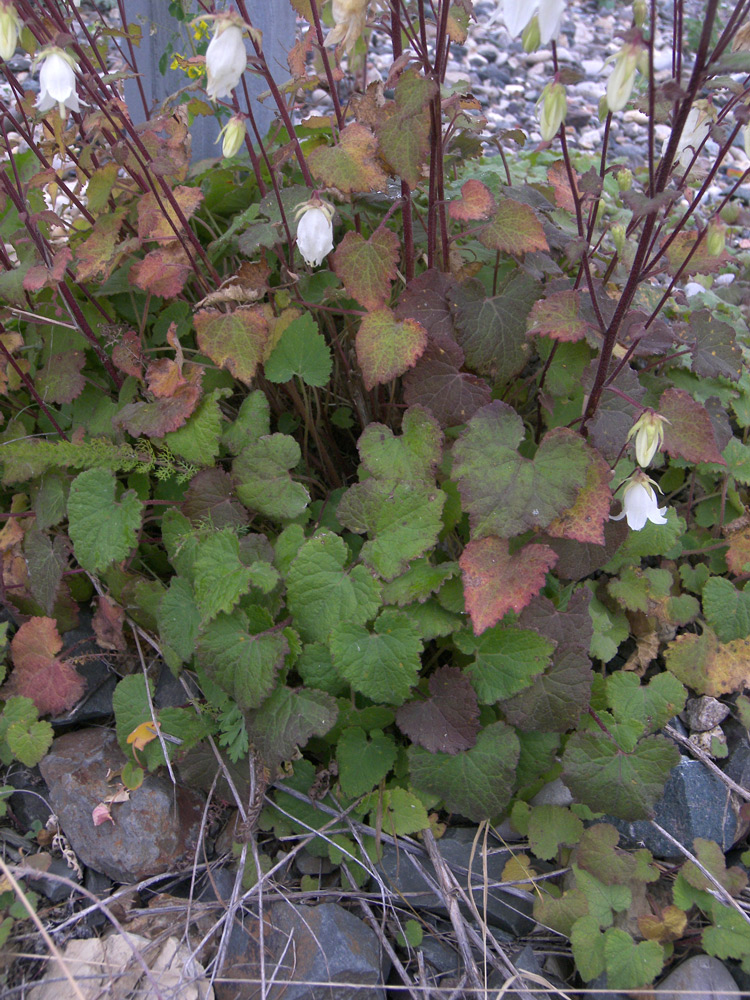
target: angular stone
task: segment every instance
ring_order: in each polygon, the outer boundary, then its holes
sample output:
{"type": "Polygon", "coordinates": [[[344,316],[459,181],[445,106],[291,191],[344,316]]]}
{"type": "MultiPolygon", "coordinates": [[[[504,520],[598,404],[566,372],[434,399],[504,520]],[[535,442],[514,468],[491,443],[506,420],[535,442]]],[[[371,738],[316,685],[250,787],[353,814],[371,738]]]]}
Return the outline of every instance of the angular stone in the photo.
{"type": "MultiPolygon", "coordinates": [[[[528,934],[536,924],[532,917],[533,895],[515,887],[500,889],[494,884],[501,882],[504,868],[511,856],[509,851],[493,851],[487,856],[487,880],[490,886],[486,899],[488,922],[514,936],[528,934]]],[[[383,855],[378,867],[388,886],[406,898],[413,907],[432,910],[443,915],[448,914],[441,898],[432,891],[422,875],[403,851],[398,852],[388,844],[383,844],[383,855]]],[[[449,829],[437,844],[440,852],[461,885],[466,887],[470,860],[476,832],[476,827],[449,829]]],[[[484,864],[480,842],[474,852],[472,871],[474,900],[481,914],[484,904],[484,864]]],[[[437,880],[434,868],[426,857],[418,860],[432,880],[437,880]]]]}
{"type": "Polygon", "coordinates": [[[735,996],[739,997],[741,992],[731,975],[719,959],[703,954],[692,956],[670,972],[655,990],[655,995],[661,1000],[682,1000],[686,996],[700,997],[700,1000],[728,1000],[735,996]]]}
{"type": "MultiPolygon", "coordinates": [[[[308,907],[276,902],[264,909],[263,943],[266,980],[265,1000],[385,1000],[382,984],[388,971],[376,934],[362,921],[339,905],[331,903],[308,907]]],[[[259,919],[245,916],[236,920],[230,938],[226,961],[215,984],[216,1000],[258,1000],[263,996],[259,955],[259,919]]]]}
{"type": "Polygon", "coordinates": [[[134,882],[188,865],[193,859],[201,822],[204,800],[197,792],[178,785],[173,786],[168,776],[147,774],[141,787],[131,793],[129,801],[112,806],[113,822],[94,827],[91,811],[114,789],[107,781],[107,773],[120,771],[126,761],[113,732],[103,729],[90,729],[65,734],[53,742],[50,752],[40,763],[40,770],[49,788],[49,800],[74,851],[82,862],[118,882],[134,882]]]}
{"type": "MultiPolygon", "coordinates": [[[[732,846],[740,832],[735,800],[726,785],[701,762],[683,757],[670,773],[662,799],[655,806],[655,821],[692,852],[694,839],[698,837],[716,841],[725,852],[732,846]]],[[[630,844],[646,846],[657,858],[683,858],[678,849],[654,829],[648,820],[630,822],[608,817],[630,844]]]]}
{"type": "Polygon", "coordinates": [[[712,697],[706,696],[689,699],[686,705],[685,712],[686,720],[691,731],[696,732],[706,732],[719,725],[729,714],[730,710],[729,706],[712,697]]]}

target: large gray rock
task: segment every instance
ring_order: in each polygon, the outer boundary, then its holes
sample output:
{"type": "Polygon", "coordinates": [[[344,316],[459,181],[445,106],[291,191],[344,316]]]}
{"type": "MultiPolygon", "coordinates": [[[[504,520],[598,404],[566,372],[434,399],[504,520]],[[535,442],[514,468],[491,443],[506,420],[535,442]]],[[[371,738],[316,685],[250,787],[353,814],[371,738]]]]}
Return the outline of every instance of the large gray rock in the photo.
{"type": "MultiPolygon", "coordinates": [[[[732,846],[740,832],[735,800],[726,785],[701,762],[683,757],[670,773],[662,798],[655,806],[655,821],[692,852],[694,839],[698,837],[716,841],[725,852],[732,846]]],[[[632,845],[644,845],[658,858],[683,858],[681,852],[664,837],[655,830],[649,821],[641,820],[630,822],[608,817],[608,821],[616,827],[632,845]]]]}
{"type": "MultiPolygon", "coordinates": [[[[306,907],[279,902],[265,908],[263,934],[266,980],[265,1000],[382,1000],[386,996],[381,986],[389,966],[381,953],[377,936],[364,922],[337,904],[329,903],[306,907]],[[314,983],[343,985],[309,985],[314,983]]],[[[215,984],[216,1000],[258,1000],[262,996],[261,969],[259,958],[259,919],[244,915],[242,922],[237,918],[230,938],[226,961],[215,984]]]]}
{"type": "MultiPolygon", "coordinates": [[[[487,895],[487,921],[514,936],[526,935],[534,928],[535,922],[531,914],[533,906],[532,894],[513,887],[502,889],[492,884],[501,882],[504,868],[511,856],[510,851],[494,851],[487,856],[487,880],[490,886],[487,895]]],[[[389,887],[406,898],[412,906],[431,910],[446,916],[447,911],[440,897],[430,889],[429,885],[405,852],[396,849],[384,843],[382,858],[377,867],[389,887]]],[[[461,885],[466,888],[470,861],[476,828],[471,827],[448,830],[438,843],[438,849],[461,885]]],[[[474,852],[472,875],[473,895],[478,910],[482,914],[484,903],[484,864],[480,842],[474,852]]],[[[427,858],[420,858],[420,865],[436,881],[435,869],[427,858]]]]}
{"type": "Polygon", "coordinates": [[[49,789],[49,800],[74,851],[83,863],[119,882],[133,882],[186,866],[193,858],[199,832],[204,800],[200,794],[180,786],[173,786],[168,776],[148,774],[140,788],[130,793],[130,800],[111,807],[114,822],[95,826],[92,817],[93,808],[114,790],[107,780],[107,772],[118,772],[126,762],[113,732],[103,729],[89,729],[63,735],[54,741],[49,753],[40,764],[40,769],[49,789]]]}
{"type": "Polygon", "coordinates": [[[738,997],[742,994],[733,978],[721,961],[714,957],[705,955],[694,955],[669,973],[654,992],[662,1000],[683,1000],[687,996],[698,997],[702,1000],[729,1000],[734,997],[738,997]]]}

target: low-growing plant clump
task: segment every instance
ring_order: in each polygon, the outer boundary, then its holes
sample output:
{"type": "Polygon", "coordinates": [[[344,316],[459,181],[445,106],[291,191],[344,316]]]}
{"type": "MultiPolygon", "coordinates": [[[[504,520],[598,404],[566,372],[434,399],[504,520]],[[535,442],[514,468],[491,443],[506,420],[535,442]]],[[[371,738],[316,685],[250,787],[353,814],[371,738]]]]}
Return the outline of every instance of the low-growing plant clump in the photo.
{"type": "MultiPolygon", "coordinates": [[[[565,97],[576,73],[557,64],[556,44],[565,4],[504,1],[505,21],[529,49],[550,46],[549,81],[539,101],[539,145],[518,130],[488,137],[478,100],[444,81],[448,51],[472,29],[472,1],[292,0],[302,28],[289,42],[288,79],[278,83],[245,0],[231,7],[169,3],[185,45],[166,57],[185,71],[185,87],[161,113],[136,126],[118,88],[136,70],[141,25],[92,26],[69,0],[1,0],[0,51],[14,100],[0,103],[4,159],[0,173],[0,459],[5,517],[0,585],[9,655],[0,720],[0,760],[35,765],[52,745],[53,725],[81,699],[86,685],[63,638],[90,604],[96,635],[123,673],[114,694],[114,726],[127,763],[117,778],[131,792],[159,767],[240,810],[244,840],[270,855],[275,838],[312,836],[307,850],[347,867],[342,879],[364,885],[385,835],[407,837],[454,822],[510,821],[525,840],[506,876],[533,889],[535,920],[570,941],[578,985],[604,977],[610,990],[645,987],[691,950],[750,965],[750,923],[738,899],[748,880],[713,841],[697,840],[676,864],[623,844],[612,821],[650,820],[681,752],[665,728],[696,694],[723,699],[742,728],[750,726],[747,674],[750,627],[750,515],[748,263],[733,239],[748,217],[733,196],[748,178],[719,173],[731,144],[748,142],[750,63],[745,0],[724,6],[708,0],[697,37],[689,41],[675,0],[672,73],[660,83],[652,72],[657,3],[638,0],[602,97],[603,148],[592,158],[569,149],[565,97]],[[607,155],[611,119],[635,108],[643,120],[645,161],[635,169],[607,155]],[[185,681],[185,704],[156,710],[144,650],[185,681]],[[263,76],[277,119],[266,137],[238,100],[249,73],[263,76]],[[189,131],[200,115],[222,121],[222,158],[192,164],[189,131]],[[391,38],[391,76],[361,87],[370,30],[391,38]],[[25,91],[7,64],[18,44],[37,61],[40,92],[25,91]],[[569,805],[533,805],[534,794],[558,777],[571,794],[569,805]],[[331,113],[298,114],[315,87],[331,95],[331,113]],[[366,832],[327,832],[345,814],[366,832]],[[109,72],[113,51],[126,69],[109,72]],[[704,290],[686,297],[688,278],[704,290]],[[721,176],[723,195],[707,197],[721,176]]],[[[118,823],[115,797],[91,821],[118,823]]],[[[719,731],[709,751],[725,755],[719,731]]]]}

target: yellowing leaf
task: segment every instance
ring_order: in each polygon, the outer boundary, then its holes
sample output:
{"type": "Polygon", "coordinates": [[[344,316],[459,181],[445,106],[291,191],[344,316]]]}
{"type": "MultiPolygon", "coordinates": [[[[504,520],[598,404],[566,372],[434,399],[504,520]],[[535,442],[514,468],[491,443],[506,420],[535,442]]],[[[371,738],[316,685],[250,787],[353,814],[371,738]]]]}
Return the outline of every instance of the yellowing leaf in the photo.
{"type": "Polygon", "coordinates": [[[356,337],[356,352],[366,389],[370,390],[376,386],[390,381],[414,366],[423,353],[427,344],[427,331],[416,321],[409,318],[399,323],[390,309],[383,308],[370,313],[363,319],[356,337]]]}
{"type": "Polygon", "coordinates": [[[146,745],[155,739],[157,735],[158,722],[150,721],[146,721],[137,726],[127,737],[126,742],[132,746],[134,756],[137,758],[137,751],[144,749],[146,745]]]}
{"type": "Polygon", "coordinates": [[[377,142],[375,136],[363,125],[354,122],[342,130],[339,136],[339,143],[334,147],[321,146],[313,150],[308,157],[308,164],[314,176],[328,186],[334,186],[344,193],[367,190],[384,190],[388,180],[377,162],[377,142]]]}
{"type": "Polygon", "coordinates": [[[747,684],[748,672],[747,665],[750,652],[750,640],[746,638],[721,643],[713,631],[707,626],[701,636],[685,632],[668,645],[664,654],[667,668],[680,680],[698,693],[715,697],[741,690],[747,684]]]}
{"type": "Polygon", "coordinates": [[[479,233],[479,239],[487,248],[511,254],[516,254],[539,250],[545,250],[549,248],[542,226],[533,209],[528,205],[506,198],[501,203],[492,219],[479,233]]]}

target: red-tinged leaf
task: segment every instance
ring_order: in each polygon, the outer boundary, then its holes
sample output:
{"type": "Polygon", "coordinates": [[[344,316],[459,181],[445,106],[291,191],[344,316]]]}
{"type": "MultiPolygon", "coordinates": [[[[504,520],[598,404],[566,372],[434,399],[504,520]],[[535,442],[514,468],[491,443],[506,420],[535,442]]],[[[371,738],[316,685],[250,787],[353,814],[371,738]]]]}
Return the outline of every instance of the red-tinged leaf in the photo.
{"type": "Polygon", "coordinates": [[[449,213],[452,218],[458,221],[472,221],[486,218],[492,213],[496,206],[495,200],[491,192],[484,183],[476,179],[469,179],[462,185],[460,198],[452,200],[449,204],[449,213]]]}
{"type": "Polygon", "coordinates": [[[114,346],[112,352],[112,361],[117,368],[127,374],[141,379],[143,374],[142,368],[143,362],[142,347],[139,334],[134,330],[127,330],[120,341],[114,346]]]}
{"type": "Polygon", "coordinates": [[[410,318],[420,323],[428,332],[431,338],[454,338],[454,325],[450,294],[456,288],[456,282],[451,276],[433,268],[425,272],[409,282],[399,298],[396,314],[399,320],[410,318]]]}
{"type": "Polygon", "coordinates": [[[69,247],[64,247],[55,254],[51,268],[42,265],[31,267],[26,273],[23,280],[23,288],[27,291],[36,292],[48,285],[57,285],[64,276],[66,269],[72,260],[72,253],[69,247]]]}
{"type": "Polygon", "coordinates": [[[86,384],[85,379],[81,372],[85,362],[85,354],[81,351],[68,351],[57,354],[51,354],[46,363],[37,373],[34,379],[34,383],[38,393],[46,402],[59,404],[70,403],[80,395],[86,384]]]}
{"type": "Polygon", "coordinates": [[[75,256],[76,274],[79,281],[85,281],[108,274],[121,251],[118,245],[119,232],[127,210],[123,208],[115,212],[102,215],[96,221],[92,229],[84,241],[75,247],[75,256]]]}
{"type": "Polygon", "coordinates": [[[483,245],[491,249],[511,254],[516,254],[548,249],[548,244],[542,226],[533,209],[528,205],[506,198],[501,203],[490,222],[479,232],[479,238],[483,245]]]}
{"type": "Polygon", "coordinates": [[[460,370],[464,360],[463,351],[453,340],[442,337],[429,341],[424,353],[415,366],[404,378],[404,398],[409,406],[420,405],[429,410],[443,427],[455,426],[466,422],[483,406],[491,401],[491,389],[486,380],[460,370]]]}
{"type": "Polygon", "coordinates": [[[554,519],[547,528],[547,533],[552,537],[572,539],[574,541],[604,546],[605,542],[604,528],[609,522],[612,497],[610,467],[600,454],[589,448],[589,453],[592,459],[587,471],[585,484],[573,506],[554,519]]]}
{"type": "Polygon", "coordinates": [[[511,555],[507,540],[491,536],[478,540],[469,542],[459,560],[462,572],[466,607],[471,619],[475,636],[497,623],[509,610],[520,612],[543,587],[547,571],[556,563],[557,556],[551,548],[545,545],[532,544],[511,555]]]}
{"type": "Polygon", "coordinates": [[[690,463],[709,462],[727,465],[717,445],[711,420],[708,411],[685,391],[677,388],[670,388],[663,393],[657,408],[658,413],[669,421],[664,427],[664,448],[670,455],[684,459],[690,463]]]}
{"type": "Polygon", "coordinates": [[[556,341],[575,342],[584,339],[590,326],[581,313],[579,292],[570,289],[552,293],[535,303],[527,319],[527,331],[529,335],[548,336],[556,341]]]}
{"type": "Polygon", "coordinates": [[[689,329],[686,334],[686,340],[694,340],[692,371],[699,375],[711,378],[718,375],[737,382],[741,375],[743,364],[741,349],[737,343],[734,327],[718,318],[708,310],[701,310],[692,314],[689,329]]]}
{"type": "MultiPolygon", "coordinates": [[[[575,201],[568,174],[564,161],[560,160],[553,163],[548,169],[547,176],[549,184],[553,187],[555,201],[558,207],[571,212],[575,212],[575,201]]],[[[580,194],[577,187],[577,177],[573,171],[576,196],[580,194]]]]}
{"type": "Polygon", "coordinates": [[[265,349],[269,339],[269,327],[264,313],[260,307],[240,307],[230,314],[213,310],[201,310],[193,316],[199,349],[217,364],[229,370],[233,376],[247,385],[251,384],[258,365],[263,358],[265,349]]]}
{"type": "Polygon", "coordinates": [[[175,389],[173,395],[148,402],[137,402],[126,405],[113,420],[115,426],[122,427],[134,437],[142,436],[159,438],[183,426],[195,410],[201,398],[201,384],[204,370],[202,365],[185,365],[185,376],[182,384],[175,389]]]}
{"type": "Polygon", "coordinates": [[[375,231],[368,240],[353,231],[348,231],[333,256],[333,269],[341,279],[348,293],[367,309],[372,310],[384,305],[390,296],[391,285],[396,276],[400,250],[400,242],[398,236],[386,227],[375,231]]]}
{"type": "MultiPolygon", "coordinates": [[[[178,216],[176,208],[162,196],[158,199],[154,193],[147,193],[138,200],[138,235],[141,240],[155,240],[161,242],[173,242],[185,228],[178,216]]],[[[171,193],[185,220],[189,220],[203,200],[203,193],[199,187],[177,186],[171,193]]]]}
{"type": "Polygon", "coordinates": [[[377,141],[372,132],[364,126],[354,122],[341,131],[338,144],[334,147],[319,146],[308,155],[308,165],[314,176],[326,185],[335,187],[343,193],[371,190],[384,190],[387,184],[387,178],[377,161],[377,141]]]}
{"type": "Polygon", "coordinates": [[[243,506],[237,500],[231,476],[221,469],[213,467],[201,470],[191,479],[182,504],[182,512],[195,525],[209,523],[216,531],[226,527],[234,527],[238,528],[247,524],[249,520],[249,515],[243,506]]]}
{"type": "Polygon", "coordinates": [[[0,692],[2,699],[15,695],[25,696],[33,700],[40,715],[49,714],[57,715],[71,708],[85,692],[85,681],[69,664],[58,657],[63,644],[57,629],[55,620],[47,617],[31,618],[21,626],[11,642],[11,651],[14,669],[9,679],[0,692]]]}
{"type": "Polygon", "coordinates": [[[682,278],[697,274],[708,274],[718,272],[731,259],[725,250],[718,255],[712,255],[708,252],[707,239],[702,239],[696,248],[698,234],[693,231],[682,231],[672,235],[672,241],[666,251],[668,263],[668,273],[674,276],[686,260],[687,262],[680,273],[682,278]]]}
{"type": "Polygon", "coordinates": [[[414,366],[425,350],[427,343],[427,331],[417,322],[410,319],[398,322],[390,309],[380,309],[364,317],[356,336],[356,352],[366,389],[370,390],[376,385],[389,382],[414,366]]]}
{"type": "Polygon", "coordinates": [[[99,596],[98,601],[98,607],[92,619],[92,625],[98,644],[101,648],[123,652],[127,650],[127,643],[123,631],[125,613],[124,609],[105,596],[99,596]]]}
{"type": "Polygon", "coordinates": [[[469,749],[475,745],[479,728],[479,708],[476,694],[468,677],[458,667],[442,666],[433,673],[428,682],[430,697],[425,700],[412,700],[401,706],[396,712],[396,722],[400,730],[414,743],[433,753],[440,752],[452,754],[469,749]]]}
{"type": "Polygon", "coordinates": [[[164,298],[173,298],[182,291],[188,278],[193,270],[189,259],[182,245],[176,241],[167,244],[147,253],[143,259],[134,263],[129,272],[129,281],[143,290],[164,298]]]}

